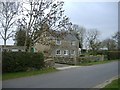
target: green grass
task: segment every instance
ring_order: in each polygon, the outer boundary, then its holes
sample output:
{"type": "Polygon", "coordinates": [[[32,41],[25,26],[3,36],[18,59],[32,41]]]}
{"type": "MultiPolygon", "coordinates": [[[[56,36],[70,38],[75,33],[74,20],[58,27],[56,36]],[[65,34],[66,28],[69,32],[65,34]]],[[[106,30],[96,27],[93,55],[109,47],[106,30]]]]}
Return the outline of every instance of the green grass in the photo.
{"type": "Polygon", "coordinates": [[[109,84],[107,85],[103,88],[100,90],[120,90],[120,78],[115,80],[114,80],[109,84]]]}
{"type": "Polygon", "coordinates": [[[48,73],[57,71],[59,71],[54,68],[46,68],[48,69],[38,70],[25,72],[20,72],[10,73],[6,73],[2,75],[2,80],[14,79],[15,78],[26,77],[36,75],[48,73]]]}
{"type": "Polygon", "coordinates": [[[120,84],[118,84],[118,80],[120,81],[120,77],[119,79],[112,81],[111,83],[104,87],[107,88],[116,88],[120,87],[120,84]],[[119,86],[118,87],[118,85],[119,85],[119,86]]]}
{"type": "Polygon", "coordinates": [[[116,60],[106,60],[102,61],[98,61],[94,62],[84,63],[78,64],[81,66],[88,66],[100,64],[103,64],[115,61],[118,61],[116,60]]]}

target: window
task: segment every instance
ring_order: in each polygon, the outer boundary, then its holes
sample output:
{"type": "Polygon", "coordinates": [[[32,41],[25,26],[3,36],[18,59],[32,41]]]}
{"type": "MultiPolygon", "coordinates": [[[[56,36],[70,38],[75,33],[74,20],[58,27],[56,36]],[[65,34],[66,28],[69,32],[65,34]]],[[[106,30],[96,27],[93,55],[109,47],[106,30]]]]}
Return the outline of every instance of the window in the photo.
{"type": "Polygon", "coordinates": [[[56,41],[57,46],[58,45],[62,44],[61,43],[61,42],[58,38],[56,41]]]}
{"type": "Polygon", "coordinates": [[[61,50],[56,50],[56,55],[61,55],[61,50]]]}
{"type": "Polygon", "coordinates": [[[72,50],[71,53],[71,55],[75,55],[75,50],[72,50]]]}
{"type": "Polygon", "coordinates": [[[68,55],[68,50],[64,50],[66,51],[63,51],[64,55],[68,55]]]}
{"type": "Polygon", "coordinates": [[[72,45],[74,46],[75,45],[75,41],[72,41],[71,44],[72,45]]]}

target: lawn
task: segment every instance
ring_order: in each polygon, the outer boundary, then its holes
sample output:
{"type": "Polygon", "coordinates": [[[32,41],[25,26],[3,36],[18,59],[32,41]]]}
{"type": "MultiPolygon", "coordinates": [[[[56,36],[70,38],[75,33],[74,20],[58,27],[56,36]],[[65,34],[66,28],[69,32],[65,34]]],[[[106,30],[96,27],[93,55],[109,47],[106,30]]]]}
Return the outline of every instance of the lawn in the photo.
{"type": "Polygon", "coordinates": [[[15,78],[26,77],[36,75],[48,73],[58,71],[54,68],[46,68],[48,69],[38,70],[32,71],[22,72],[8,73],[3,74],[2,76],[2,80],[14,79],[15,78]]]}
{"type": "Polygon", "coordinates": [[[84,63],[78,64],[81,66],[89,66],[99,64],[103,64],[115,61],[119,61],[117,60],[106,60],[102,61],[98,61],[94,62],[84,63]]]}

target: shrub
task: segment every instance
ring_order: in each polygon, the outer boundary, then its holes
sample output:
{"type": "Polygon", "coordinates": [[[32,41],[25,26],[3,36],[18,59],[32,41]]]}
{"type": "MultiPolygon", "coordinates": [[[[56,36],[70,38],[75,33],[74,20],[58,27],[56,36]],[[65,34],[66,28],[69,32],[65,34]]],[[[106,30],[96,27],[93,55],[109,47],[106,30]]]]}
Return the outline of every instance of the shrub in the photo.
{"type": "Polygon", "coordinates": [[[84,57],[86,55],[82,54],[81,53],[80,57],[84,57]]]}
{"type": "Polygon", "coordinates": [[[38,69],[42,69],[40,68],[44,67],[44,57],[42,53],[35,53],[21,52],[3,52],[2,55],[2,69],[3,73],[9,72],[13,72],[26,71],[29,69],[33,69],[31,68],[38,69]]]}

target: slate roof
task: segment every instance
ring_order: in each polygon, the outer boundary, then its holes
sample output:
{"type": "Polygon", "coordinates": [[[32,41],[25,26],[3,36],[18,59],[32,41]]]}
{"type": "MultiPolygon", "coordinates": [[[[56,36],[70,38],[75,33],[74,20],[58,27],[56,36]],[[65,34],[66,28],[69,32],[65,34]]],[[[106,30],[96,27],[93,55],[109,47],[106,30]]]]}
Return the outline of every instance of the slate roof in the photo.
{"type": "Polygon", "coordinates": [[[72,41],[76,40],[74,41],[78,40],[75,36],[74,34],[70,33],[69,33],[63,37],[65,38],[63,39],[72,41]]]}
{"type": "Polygon", "coordinates": [[[66,40],[70,40],[70,41],[74,40],[78,40],[74,34],[74,32],[70,31],[72,32],[64,31],[55,31],[56,34],[55,37],[58,35],[58,36],[62,33],[64,33],[63,37],[65,41],[66,40]]]}

